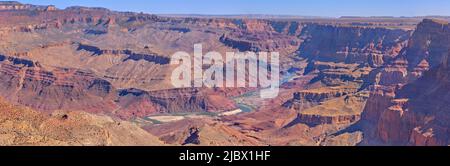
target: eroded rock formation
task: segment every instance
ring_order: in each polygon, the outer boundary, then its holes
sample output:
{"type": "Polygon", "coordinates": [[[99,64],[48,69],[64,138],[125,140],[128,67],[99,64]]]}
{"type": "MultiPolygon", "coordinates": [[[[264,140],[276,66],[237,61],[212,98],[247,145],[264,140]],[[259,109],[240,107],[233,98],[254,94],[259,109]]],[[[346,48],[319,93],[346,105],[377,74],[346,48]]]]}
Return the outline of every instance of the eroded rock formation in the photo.
{"type": "Polygon", "coordinates": [[[420,145],[449,145],[447,126],[446,122],[448,117],[446,102],[448,96],[446,92],[448,88],[448,68],[449,44],[450,34],[448,30],[449,24],[444,22],[433,20],[425,20],[419,24],[402,56],[380,72],[380,81],[373,91],[364,111],[365,115],[364,120],[377,127],[369,132],[367,140],[375,140],[385,144],[420,145]]]}

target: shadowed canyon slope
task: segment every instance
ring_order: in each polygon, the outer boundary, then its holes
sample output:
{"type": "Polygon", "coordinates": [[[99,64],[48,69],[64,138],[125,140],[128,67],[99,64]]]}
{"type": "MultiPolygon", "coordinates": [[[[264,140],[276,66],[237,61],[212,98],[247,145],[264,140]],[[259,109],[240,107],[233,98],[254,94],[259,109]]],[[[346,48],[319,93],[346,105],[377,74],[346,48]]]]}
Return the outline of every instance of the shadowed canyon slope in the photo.
{"type": "Polygon", "coordinates": [[[26,5],[14,2],[0,2],[0,93],[2,100],[0,106],[0,144],[7,145],[245,145],[449,145],[450,125],[449,67],[450,31],[447,17],[433,18],[358,18],[246,18],[195,17],[187,16],[174,17],[128,12],[117,12],[102,8],[74,7],[59,10],[53,6],[26,5]],[[178,66],[170,64],[170,56],[179,51],[193,52],[193,46],[198,43],[203,44],[203,52],[216,51],[223,55],[227,52],[272,51],[280,53],[280,91],[278,97],[271,99],[259,99],[258,88],[174,88],[170,81],[172,71],[178,66]]]}

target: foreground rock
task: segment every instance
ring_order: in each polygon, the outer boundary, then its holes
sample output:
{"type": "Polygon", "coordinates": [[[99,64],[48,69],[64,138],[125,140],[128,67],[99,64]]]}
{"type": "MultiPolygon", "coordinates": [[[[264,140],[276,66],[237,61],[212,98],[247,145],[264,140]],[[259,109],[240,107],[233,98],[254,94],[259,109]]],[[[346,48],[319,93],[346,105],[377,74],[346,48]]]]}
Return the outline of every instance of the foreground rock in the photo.
{"type": "Polygon", "coordinates": [[[113,120],[111,117],[94,115],[84,112],[69,112],[59,111],[49,115],[38,112],[31,109],[18,106],[14,106],[1,100],[0,105],[0,145],[83,145],[90,146],[95,145],[99,146],[120,145],[164,145],[164,143],[138,126],[129,122],[118,120],[113,120]]]}

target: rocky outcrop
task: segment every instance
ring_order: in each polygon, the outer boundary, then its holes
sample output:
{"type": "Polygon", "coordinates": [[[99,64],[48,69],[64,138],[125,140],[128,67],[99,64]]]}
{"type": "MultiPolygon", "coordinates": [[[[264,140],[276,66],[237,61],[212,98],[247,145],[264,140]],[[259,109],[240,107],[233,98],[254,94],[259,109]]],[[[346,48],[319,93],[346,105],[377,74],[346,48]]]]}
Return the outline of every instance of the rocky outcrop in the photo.
{"type": "Polygon", "coordinates": [[[322,102],[331,98],[344,96],[348,94],[352,93],[356,91],[356,89],[350,90],[341,89],[337,88],[331,88],[333,89],[329,91],[325,91],[321,92],[320,90],[313,90],[311,91],[307,90],[299,92],[294,93],[293,99],[296,100],[304,100],[310,102],[322,102]]]}
{"type": "Polygon", "coordinates": [[[317,61],[313,61],[315,62],[308,63],[308,64],[305,69],[305,74],[308,74],[312,72],[322,71],[324,70],[335,69],[340,70],[338,69],[345,70],[351,70],[355,67],[354,66],[342,63],[333,63],[317,61]]]}
{"type": "Polygon", "coordinates": [[[448,54],[448,50],[450,49],[449,41],[450,29],[448,23],[440,20],[424,19],[417,27],[414,33],[409,41],[408,46],[401,54],[405,55],[408,61],[408,66],[410,70],[417,67],[419,65],[425,60],[431,68],[441,64],[444,57],[448,54]]]}
{"type": "Polygon", "coordinates": [[[39,64],[37,64],[37,63],[27,59],[20,58],[16,56],[11,57],[11,56],[0,55],[0,62],[4,62],[5,61],[13,65],[15,65],[27,67],[33,67],[39,64]]]}
{"type": "Polygon", "coordinates": [[[349,124],[357,121],[360,119],[360,115],[346,115],[330,116],[302,114],[300,113],[294,121],[290,123],[301,123],[306,124],[313,127],[318,125],[329,124],[349,124]]]}
{"type": "Polygon", "coordinates": [[[315,78],[311,80],[311,83],[317,82],[319,81],[324,84],[328,86],[336,86],[343,85],[349,82],[363,82],[367,80],[369,76],[369,74],[372,69],[369,67],[356,64],[349,64],[341,63],[327,62],[315,61],[308,64],[305,69],[305,74],[318,74],[315,78]]]}
{"type": "Polygon", "coordinates": [[[447,145],[449,144],[448,139],[445,139],[447,134],[449,133],[448,128],[443,127],[439,126],[431,126],[426,128],[422,127],[418,127],[414,128],[409,139],[409,143],[410,145],[423,146],[434,146],[447,145]]]}
{"type": "Polygon", "coordinates": [[[408,132],[403,132],[408,129],[408,125],[402,122],[402,118],[404,118],[405,112],[404,110],[405,106],[405,102],[400,99],[394,99],[396,100],[392,100],[391,106],[389,106],[386,110],[381,113],[377,128],[377,132],[378,136],[382,142],[388,142],[391,144],[396,145],[400,145],[404,144],[406,139],[409,137],[410,133],[408,132]],[[400,100],[401,102],[398,101],[400,100]],[[401,132],[398,131],[403,131],[401,132]]]}
{"type": "Polygon", "coordinates": [[[170,58],[154,54],[150,54],[136,53],[130,50],[109,50],[101,49],[95,46],[80,44],[82,43],[78,44],[77,51],[83,50],[86,51],[91,52],[93,56],[99,56],[104,54],[113,55],[126,55],[129,57],[126,57],[123,61],[133,60],[134,61],[144,60],[148,62],[153,62],[153,63],[162,65],[169,64],[170,60],[170,58]]]}
{"type": "Polygon", "coordinates": [[[381,70],[381,72],[377,73],[377,79],[374,81],[380,85],[391,86],[395,86],[399,84],[404,84],[408,82],[409,81],[408,76],[408,72],[407,68],[408,62],[403,58],[398,58],[390,65],[388,65],[381,70]]]}
{"type": "Polygon", "coordinates": [[[199,145],[201,143],[199,139],[199,132],[200,132],[198,128],[190,128],[189,131],[189,135],[183,143],[182,145],[191,144],[199,145]]]}
{"type": "Polygon", "coordinates": [[[418,78],[422,76],[422,74],[430,69],[430,65],[427,60],[426,61],[425,59],[421,61],[417,66],[412,69],[411,73],[410,73],[413,78],[418,78]]]}

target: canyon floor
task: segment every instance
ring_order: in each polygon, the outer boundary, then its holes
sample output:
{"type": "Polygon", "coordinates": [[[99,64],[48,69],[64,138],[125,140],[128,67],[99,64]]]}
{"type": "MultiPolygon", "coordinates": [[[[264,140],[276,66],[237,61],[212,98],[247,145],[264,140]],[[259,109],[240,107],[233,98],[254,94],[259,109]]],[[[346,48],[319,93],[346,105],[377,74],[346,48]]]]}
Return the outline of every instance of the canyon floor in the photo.
{"type": "Polygon", "coordinates": [[[111,11],[103,8],[73,7],[58,9],[53,6],[42,6],[22,4],[17,2],[0,2],[0,145],[209,145],[213,146],[234,145],[269,146],[321,146],[414,145],[419,146],[450,145],[450,30],[449,17],[369,17],[316,18],[312,17],[275,18],[164,16],[141,13],[111,11]],[[224,55],[228,52],[280,52],[280,89],[277,97],[270,99],[261,98],[258,92],[263,88],[175,88],[171,83],[171,73],[178,66],[170,63],[171,55],[179,51],[194,52],[194,44],[200,43],[204,53],[214,51],[224,55]]]}

